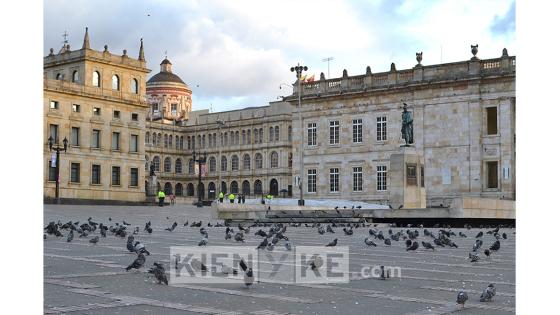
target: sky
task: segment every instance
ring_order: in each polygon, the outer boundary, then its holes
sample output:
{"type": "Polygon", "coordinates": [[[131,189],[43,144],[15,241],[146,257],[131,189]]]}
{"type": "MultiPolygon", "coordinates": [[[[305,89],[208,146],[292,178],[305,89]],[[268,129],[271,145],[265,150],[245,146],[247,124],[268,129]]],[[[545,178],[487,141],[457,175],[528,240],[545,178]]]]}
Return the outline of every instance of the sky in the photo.
{"type": "Polygon", "coordinates": [[[463,0],[419,1],[406,0],[304,1],[257,1],[119,0],[44,0],[44,34],[43,55],[47,55],[51,46],[57,52],[63,44],[63,34],[66,30],[71,49],[81,49],[85,27],[89,28],[91,49],[102,50],[106,43],[112,53],[120,54],[126,48],[130,57],[138,57],[139,39],[143,38],[148,68],[152,70],[148,77],[159,73],[160,63],[166,55],[173,65],[173,72],[180,76],[193,90],[193,110],[210,109],[215,112],[255,106],[263,106],[293,92],[290,86],[297,78],[289,69],[299,63],[309,68],[307,74],[319,78],[321,71],[328,78],[341,77],[345,68],[350,76],[364,74],[368,65],[374,73],[389,70],[392,61],[398,69],[411,69],[416,63],[416,52],[423,52],[422,64],[426,65],[467,60],[471,57],[470,44],[479,44],[478,58],[498,58],[505,46],[510,56],[516,54],[515,0],[463,0]],[[329,62],[322,61],[328,57],[334,58],[329,62]]]}

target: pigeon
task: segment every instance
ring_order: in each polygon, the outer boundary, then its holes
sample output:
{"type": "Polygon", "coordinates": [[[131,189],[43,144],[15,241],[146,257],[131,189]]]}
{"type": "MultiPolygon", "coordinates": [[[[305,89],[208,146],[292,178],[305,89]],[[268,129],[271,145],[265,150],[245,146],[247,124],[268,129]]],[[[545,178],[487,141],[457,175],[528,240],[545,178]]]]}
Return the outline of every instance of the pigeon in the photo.
{"type": "Polygon", "coordinates": [[[107,219],[110,221],[112,221],[112,218],[110,217],[107,219]]]}
{"type": "Polygon", "coordinates": [[[422,244],[424,248],[429,249],[433,249],[431,250],[435,251],[435,249],[431,243],[426,242],[422,241],[422,244]]]}
{"type": "Polygon", "coordinates": [[[327,225],[327,230],[326,228],[327,232],[331,233],[335,233],[331,226],[329,225],[327,225]]]}
{"type": "MultiPolygon", "coordinates": [[[[67,238],[67,242],[71,242],[73,240],[74,234],[73,235],[73,230],[71,230],[68,235],[67,238]]],[[[46,235],[45,233],[45,237],[46,239],[46,235]]]]}
{"type": "Polygon", "coordinates": [[[319,226],[318,228],[318,232],[321,236],[322,235],[325,233],[325,229],[321,226],[319,226]]]}
{"type": "Polygon", "coordinates": [[[502,237],[504,240],[507,239],[507,234],[504,232],[502,235],[502,237]]]}
{"type": "Polygon", "coordinates": [[[484,234],[481,230],[476,236],[476,238],[479,238],[483,236],[484,234]]]}
{"type": "Polygon", "coordinates": [[[274,247],[274,244],[272,243],[268,243],[266,247],[266,250],[271,251],[273,251],[274,247]]]}
{"type": "Polygon", "coordinates": [[[99,236],[95,236],[95,237],[89,240],[90,243],[95,244],[99,241],[99,236]]]}
{"type": "Polygon", "coordinates": [[[123,224],[126,225],[130,225],[132,224],[125,222],[123,219],[123,224]]]}
{"type": "Polygon", "coordinates": [[[243,233],[241,232],[237,232],[239,233],[236,233],[234,237],[235,241],[240,242],[245,242],[243,233]]]}
{"type": "Polygon", "coordinates": [[[469,258],[471,262],[476,262],[480,260],[480,258],[477,253],[473,253],[475,254],[469,252],[469,258]]]}
{"type": "Polygon", "coordinates": [[[253,271],[251,267],[250,269],[242,258],[241,261],[239,263],[240,268],[244,271],[244,282],[247,288],[253,284],[254,280],[253,271]]]}
{"type": "Polygon", "coordinates": [[[366,245],[371,246],[372,246],[376,247],[377,245],[368,237],[366,237],[364,241],[366,245]]]}
{"type": "Polygon", "coordinates": [[[402,209],[403,207],[403,205],[400,205],[398,208],[398,209],[402,209]]]}
{"type": "Polygon", "coordinates": [[[198,244],[198,246],[206,246],[208,242],[208,236],[206,233],[205,235],[198,244]]]}
{"type": "Polygon", "coordinates": [[[391,210],[394,208],[389,204],[390,205],[388,205],[391,210]]]}
{"type": "Polygon", "coordinates": [[[291,245],[290,241],[286,238],[285,240],[285,244],[284,244],[287,251],[291,251],[291,245]]]}
{"type": "Polygon", "coordinates": [[[354,230],[350,229],[343,228],[343,230],[345,234],[346,235],[351,236],[349,235],[353,235],[353,231],[354,230]]]}
{"type": "Polygon", "coordinates": [[[414,251],[417,249],[418,249],[419,245],[418,242],[414,241],[412,245],[405,250],[407,251],[411,250],[414,251]]]}
{"type": "Polygon", "coordinates": [[[488,257],[486,258],[489,258],[491,253],[489,249],[485,249],[487,250],[484,250],[484,254],[488,257]]]}
{"type": "Polygon", "coordinates": [[[225,236],[225,240],[231,239],[232,235],[231,233],[226,233],[225,236]]]}
{"type": "Polygon", "coordinates": [[[259,249],[265,249],[268,244],[268,239],[266,238],[265,237],[259,245],[258,245],[256,249],[258,250],[259,249]]]}
{"type": "Polygon", "coordinates": [[[482,293],[480,297],[480,302],[486,302],[491,301],[491,300],[496,293],[496,288],[495,290],[494,284],[490,283],[488,286],[482,293]]]}
{"type": "Polygon", "coordinates": [[[133,235],[129,235],[128,237],[126,246],[129,251],[130,252],[134,252],[134,244],[133,246],[134,241],[134,237],[133,235]]]}
{"type": "Polygon", "coordinates": [[[337,245],[337,239],[336,237],[333,241],[326,245],[328,247],[333,247],[337,245]]]}
{"type": "Polygon", "coordinates": [[[146,250],[145,245],[142,243],[138,241],[136,241],[134,245],[134,252],[138,253],[142,253],[148,255],[150,255],[150,252],[146,250]]]}
{"type": "Polygon", "coordinates": [[[409,239],[407,239],[405,243],[406,247],[410,247],[412,245],[412,241],[409,239]]]}
{"type": "Polygon", "coordinates": [[[459,232],[459,236],[465,238],[467,237],[466,234],[462,233],[464,232],[459,232]]]}
{"type": "Polygon", "coordinates": [[[165,271],[165,269],[162,264],[155,262],[153,263],[154,267],[153,267],[147,272],[154,274],[154,275],[158,281],[158,284],[162,284],[162,282],[166,285],[168,285],[168,282],[167,277],[165,271]]]}
{"type": "Polygon", "coordinates": [[[387,238],[387,239],[384,240],[384,244],[390,246],[391,246],[391,240],[387,238]]]}
{"type": "Polygon", "coordinates": [[[476,252],[481,248],[481,247],[483,243],[483,241],[478,239],[475,242],[474,246],[473,244],[473,250],[471,251],[476,252]]]}
{"type": "Polygon", "coordinates": [[[135,227],[134,231],[133,232],[134,235],[139,234],[139,227],[135,227]]]}
{"type": "Polygon", "coordinates": [[[256,235],[263,237],[267,237],[267,234],[261,229],[258,230],[260,231],[255,232],[255,236],[256,235]]]}
{"type": "Polygon", "coordinates": [[[139,253],[137,258],[127,267],[126,266],[126,271],[128,271],[133,268],[136,269],[137,269],[141,268],[144,264],[146,259],[142,253],[139,253]]]}
{"type": "Polygon", "coordinates": [[[187,227],[188,225],[188,220],[184,223],[184,227],[187,227]]]}
{"type": "Polygon", "coordinates": [[[106,237],[106,231],[105,227],[104,227],[100,229],[100,233],[102,237],[106,237]]]}
{"type": "Polygon", "coordinates": [[[461,305],[462,305],[463,308],[465,303],[468,299],[468,296],[466,292],[462,291],[461,290],[458,294],[457,299],[457,303],[461,305]]]}
{"type": "Polygon", "coordinates": [[[500,248],[500,244],[499,240],[496,240],[490,247],[489,249],[493,251],[498,251],[500,248]]]}
{"type": "Polygon", "coordinates": [[[165,230],[172,232],[176,227],[177,226],[177,222],[174,222],[170,228],[166,228],[165,230]]]}

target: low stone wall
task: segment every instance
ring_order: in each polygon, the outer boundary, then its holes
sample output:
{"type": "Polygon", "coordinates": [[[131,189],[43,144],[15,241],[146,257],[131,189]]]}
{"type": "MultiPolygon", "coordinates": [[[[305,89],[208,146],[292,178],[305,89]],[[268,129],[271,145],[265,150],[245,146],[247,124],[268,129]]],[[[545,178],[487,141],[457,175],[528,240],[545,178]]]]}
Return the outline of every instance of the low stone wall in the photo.
{"type": "Polygon", "coordinates": [[[481,218],[504,219],[515,219],[515,200],[508,200],[489,198],[467,197],[462,197],[454,201],[452,207],[452,217],[467,218],[481,218]]]}

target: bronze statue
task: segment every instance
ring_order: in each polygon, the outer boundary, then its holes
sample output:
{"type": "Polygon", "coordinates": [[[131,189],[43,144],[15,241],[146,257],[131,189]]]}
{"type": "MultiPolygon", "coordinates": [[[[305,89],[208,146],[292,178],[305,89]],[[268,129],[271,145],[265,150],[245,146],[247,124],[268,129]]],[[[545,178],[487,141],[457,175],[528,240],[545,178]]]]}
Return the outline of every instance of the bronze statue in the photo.
{"type": "Polygon", "coordinates": [[[150,165],[150,176],[155,176],[155,166],[153,160],[150,165]]]}
{"type": "Polygon", "coordinates": [[[405,142],[405,146],[408,146],[413,143],[413,119],[412,112],[408,111],[407,108],[408,104],[404,103],[403,102],[404,106],[402,114],[402,126],[401,131],[403,139],[404,137],[405,142]]]}

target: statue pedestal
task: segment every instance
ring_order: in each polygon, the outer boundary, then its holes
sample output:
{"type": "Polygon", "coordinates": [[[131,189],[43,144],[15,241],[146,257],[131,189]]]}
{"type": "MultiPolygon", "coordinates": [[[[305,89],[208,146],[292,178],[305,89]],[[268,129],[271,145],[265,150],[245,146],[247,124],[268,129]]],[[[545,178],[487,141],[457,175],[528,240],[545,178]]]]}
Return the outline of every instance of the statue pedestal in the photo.
{"type": "Polygon", "coordinates": [[[149,197],[153,197],[157,195],[157,178],[154,174],[154,176],[150,176],[148,180],[147,195],[149,197]]]}
{"type": "Polygon", "coordinates": [[[424,158],[422,153],[412,146],[404,146],[399,148],[399,152],[391,155],[390,158],[389,181],[389,198],[391,206],[395,209],[402,205],[402,208],[426,208],[426,194],[424,185],[422,184],[424,180],[424,158]]]}

